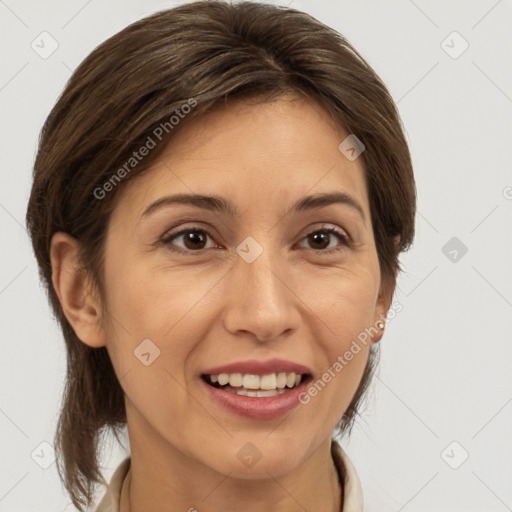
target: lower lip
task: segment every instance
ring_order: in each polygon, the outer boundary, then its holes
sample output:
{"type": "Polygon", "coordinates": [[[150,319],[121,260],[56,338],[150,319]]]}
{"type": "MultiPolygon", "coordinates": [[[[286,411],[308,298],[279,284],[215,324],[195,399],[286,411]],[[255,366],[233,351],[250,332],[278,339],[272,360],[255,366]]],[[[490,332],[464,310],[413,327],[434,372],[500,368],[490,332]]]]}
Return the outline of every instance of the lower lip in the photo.
{"type": "Polygon", "coordinates": [[[282,394],[270,397],[248,397],[214,387],[200,379],[202,383],[208,390],[214,400],[226,409],[235,414],[245,417],[255,419],[275,419],[280,417],[294,409],[300,403],[299,396],[306,388],[308,381],[303,382],[298,386],[282,394]]]}

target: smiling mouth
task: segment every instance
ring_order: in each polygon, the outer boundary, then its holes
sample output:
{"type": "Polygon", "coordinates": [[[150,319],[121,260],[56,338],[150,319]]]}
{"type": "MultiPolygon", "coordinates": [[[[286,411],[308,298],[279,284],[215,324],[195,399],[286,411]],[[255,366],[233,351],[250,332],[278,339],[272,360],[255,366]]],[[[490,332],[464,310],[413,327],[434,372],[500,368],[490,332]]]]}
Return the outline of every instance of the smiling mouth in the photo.
{"type": "Polygon", "coordinates": [[[205,382],[211,386],[221,390],[243,396],[258,398],[265,397],[272,397],[284,394],[297,387],[301,384],[311,379],[311,374],[307,373],[303,374],[297,374],[293,372],[282,372],[262,375],[235,373],[228,374],[224,373],[216,375],[210,374],[202,374],[201,377],[205,382]]]}

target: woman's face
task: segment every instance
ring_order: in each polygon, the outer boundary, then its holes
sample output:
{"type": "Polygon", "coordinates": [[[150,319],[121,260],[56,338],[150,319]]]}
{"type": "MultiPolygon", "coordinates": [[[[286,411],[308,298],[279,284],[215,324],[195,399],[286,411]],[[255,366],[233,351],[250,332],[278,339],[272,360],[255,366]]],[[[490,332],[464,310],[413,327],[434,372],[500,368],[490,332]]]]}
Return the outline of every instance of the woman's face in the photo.
{"type": "Polygon", "coordinates": [[[358,341],[358,335],[374,325],[386,311],[385,301],[379,297],[380,274],[361,157],[351,161],[337,147],[348,136],[327,120],[327,115],[315,104],[291,96],[272,103],[233,102],[183,126],[156,165],[124,188],[109,225],[105,251],[105,303],[108,314],[103,338],[126,396],[130,440],[146,450],[174,452],[222,473],[246,478],[285,474],[305,461],[331,433],[351,401],[362,377],[371,343],[358,341]],[[316,197],[325,194],[342,194],[340,202],[327,202],[321,207],[309,200],[301,209],[293,207],[307,196],[316,197]],[[171,202],[172,195],[216,196],[215,201],[171,202]],[[331,379],[310,392],[311,386],[330,370],[331,379]],[[287,388],[295,383],[293,373],[302,375],[299,388],[287,388]],[[229,388],[218,387],[229,378],[229,388]],[[353,348],[350,362],[344,355],[353,348]]]}

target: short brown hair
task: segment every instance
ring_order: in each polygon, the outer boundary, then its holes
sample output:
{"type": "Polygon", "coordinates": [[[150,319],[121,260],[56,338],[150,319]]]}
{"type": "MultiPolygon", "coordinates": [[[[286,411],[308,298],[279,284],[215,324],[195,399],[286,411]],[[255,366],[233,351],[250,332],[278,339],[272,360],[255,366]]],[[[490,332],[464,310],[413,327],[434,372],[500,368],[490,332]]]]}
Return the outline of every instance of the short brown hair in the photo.
{"type": "MultiPolygon", "coordinates": [[[[76,69],[43,126],[34,169],[34,178],[26,219],[40,271],[52,307],[63,332],[67,349],[67,378],[55,439],[59,474],[75,506],[91,505],[95,483],[106,483],[97,465],[101,434],[110,429],[117,435],[126,422],[123,392],[105,347],[94,349],[81,342],[66,319],[52,285],[50,247],[53,234],[62,230],[80,241],[82,265],[103,297],[103,251],[109,218],[123,185],[151,167],[180,126],[228,99],[254,97],[266,101],[292,91],[314,100],[342,127],[364,143],[363,161],[383,290],[393,294],[399,269],[398,254],[409,247],[413,239],[416,194],[409,151],[393,99],[373,69],[342,35],[308,15],[297,10],[250,2],[231,4],[220,1],[200,1],[159,12],[130,25],[97,47],[76,69]],[[98,192],[153,132],[192,99],[195,105],[179,125],[162,133],[161,142],[129,172],[125,172],[109,193],[98,199],[98,192]]],[[[339,426],[342,432],[349,432],[374,368],[376,354],[373,346],[359,387],[339,426]]]]}

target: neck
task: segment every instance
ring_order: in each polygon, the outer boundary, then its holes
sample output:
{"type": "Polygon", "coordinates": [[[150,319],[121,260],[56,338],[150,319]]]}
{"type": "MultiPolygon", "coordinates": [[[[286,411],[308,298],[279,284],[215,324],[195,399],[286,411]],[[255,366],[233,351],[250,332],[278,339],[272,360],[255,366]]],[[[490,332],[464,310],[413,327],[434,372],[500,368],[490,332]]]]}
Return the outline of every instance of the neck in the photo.
{"type": "Polygon", "coordinates": [[[331,455],[331,439],[327,438],[304,463],[289,473],[277,478],[268,473],[268,477],[254,480],[221,474],[184,454],[163,440],[161,446],[143,442],[133,436],[129,428],[131,453],[131,465],[121,493],[120,512],[168,512],[171,504],[173,510],[196,512],[207,508],[209,512],[220,512],[240,508],[248,512],[260,512],[277,509],[281,512],[294,512],[306,510],[316,510],[324,512],[339,512],[341,508],[341,490],[337,471],[331,455]]]}

